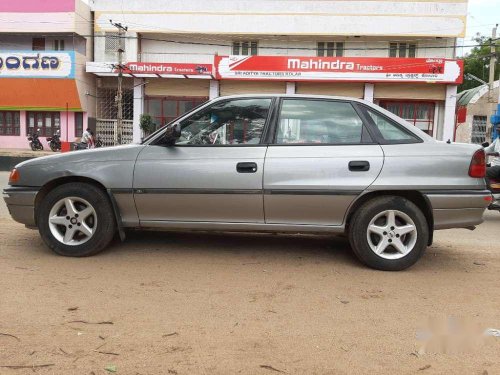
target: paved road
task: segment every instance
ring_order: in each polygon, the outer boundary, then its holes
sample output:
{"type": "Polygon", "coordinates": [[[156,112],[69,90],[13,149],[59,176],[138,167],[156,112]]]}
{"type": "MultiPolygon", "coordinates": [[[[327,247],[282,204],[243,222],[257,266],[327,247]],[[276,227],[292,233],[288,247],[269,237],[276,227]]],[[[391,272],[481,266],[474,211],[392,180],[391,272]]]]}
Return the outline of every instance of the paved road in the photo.
{"type": "MultiPolygon", "coordinates": [[[[429,347],[424,351],[416,338],[417,329],[430,317],[459,316],[476,323],[480,329],[500,328],[500,213],[488,213],[484,224],[475,231],[453,230],[437,233],[435,243],[417,265],[405,272],[387,273],[366,269],[355,260],[345,240],[326,237],[263,235],[161,233],[155,232],[130,234],[124,245],[117,242],[105,253],[91,258],[74,259],[55,256],[43,245],[37,233],[10,220],[2,203],[0,208],[0,331],[17,337],[0,335],[0,365],[52,365],[35,369],[38,374],[106,374],[105,366],[115,365],[119,374],[281,374],[337,374],[367,373],[374,374],[420,373],[499,374],[500,337],[465,348],[457,355],[443,354],[441,349],[429,347]]],[[[0,368],[0,374],[31,374],[33,370],[0,368]]],[[[8,176],[2,172],[0,186],[8,176]]]]}

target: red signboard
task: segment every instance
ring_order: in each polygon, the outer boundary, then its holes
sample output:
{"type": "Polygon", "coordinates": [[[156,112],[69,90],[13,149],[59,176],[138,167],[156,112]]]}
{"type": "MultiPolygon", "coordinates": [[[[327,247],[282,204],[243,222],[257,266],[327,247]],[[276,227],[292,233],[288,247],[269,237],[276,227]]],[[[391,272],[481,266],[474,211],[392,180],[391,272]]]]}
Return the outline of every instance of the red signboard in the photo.
{"type": "Polygon", "coordinates": [[[130,62],[124,65],[126,66],[122,73],[129,74],[140,75],[145,74],[168,75],[206,75],[210,76],[213,75],[213,69],[212,64],[197,64],[175,63],[159,63],[137,62],[130,62]]]}
{"type": "Polygon", "coordinates": [[[375,82],[420,82],[451,83],[458,84],[462,82],[463,70],[463,61],[437,58],[387,58],[345,57],[263,56],[215,56],[215,63],[218,79],[257,80],[316,81],[352,81],[375,82]]]}

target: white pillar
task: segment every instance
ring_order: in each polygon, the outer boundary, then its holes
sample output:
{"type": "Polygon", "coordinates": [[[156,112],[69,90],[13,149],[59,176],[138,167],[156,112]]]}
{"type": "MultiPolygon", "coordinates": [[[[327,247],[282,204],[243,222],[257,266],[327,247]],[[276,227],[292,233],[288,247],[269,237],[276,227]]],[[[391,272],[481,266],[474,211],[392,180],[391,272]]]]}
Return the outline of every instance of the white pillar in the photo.
{"type": "Polygon", "coordinates": [[[216,98],[219,97],[219,81],[217,80],[210,80],[209,93],[209,99],[211,100],[216,98]]]}
{"type": "Polygon", "coordinates": [[[439,125],[439,115],[440,107],[437,102],[434,105],[434,109],[433,128],[433,132],[431,135],[435,138],[437,139],[438,138],[438,134],[437,130],[439,125]]]}
{"type": "Polygon", "coordinates": [[[144,79],[134,78],[133,99],[133,143],[140,143],[142,134],[140,127],[140,117],[144,112],[144,79]]]}
{"type": "Polygon", "coordinates": [[[368,101],[373,103],[374,97],[374,84],[370,83],[365,83],[364,88],[364,100],[368,101]]]}
{"type": "Polygon", "coordinates": [[[443,131],[441,140],[446,141],[450,140],[453,141],[455,122],[456,99],[457,95],[457,85],[446,85],[446,94],[444,112],[443,131]]]}
{"type": "Polygon", "coordinates": [[[296,86],[295,82],[286,82],[286,94],[295,94],[296,92],[296,86]]]}

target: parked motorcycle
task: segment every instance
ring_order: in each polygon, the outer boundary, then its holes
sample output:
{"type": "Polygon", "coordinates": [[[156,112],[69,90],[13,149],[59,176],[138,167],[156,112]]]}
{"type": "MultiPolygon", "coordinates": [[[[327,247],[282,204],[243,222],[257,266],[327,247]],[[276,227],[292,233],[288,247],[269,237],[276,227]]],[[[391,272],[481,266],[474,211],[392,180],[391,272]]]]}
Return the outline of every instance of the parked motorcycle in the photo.
{"type": "Polygon", "coordinates": [[[39,133],[37,128],[31,135],[28,135],[28,139],[30,147],[33,151],[40,151],[44,149],[43,145],[40,140],[39,137],[39,133]]]}
{"type": "Polygon", "coordinates": [[[47,141],[49,144],[50,149],[54,152],[60,151],[61,149],[61,144],[59,131],[51,137],[47,137],[47,141]]]}

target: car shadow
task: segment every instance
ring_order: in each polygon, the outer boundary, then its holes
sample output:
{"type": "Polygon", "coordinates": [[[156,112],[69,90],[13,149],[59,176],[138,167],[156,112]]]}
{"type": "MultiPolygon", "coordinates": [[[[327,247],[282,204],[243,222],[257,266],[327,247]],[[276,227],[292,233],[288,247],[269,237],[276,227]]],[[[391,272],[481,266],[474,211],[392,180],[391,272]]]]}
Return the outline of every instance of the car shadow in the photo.
{"type": "Polygon", "coordinates": [[[318,262],[328,261],[360,266],[360,262],[355,257],[346,238],[341,236],[321,235],[304,235],[248,233],[192,232],[132,231],[128,231],[126,239],[122,244],[118,239],[104,252],[108,254],[142,254],[163,252],[188,254],[193,256],[210,254],[219,255],[237,256],[241,258],[248,258],[265,256],[289,258],[289,257],[313,259],[318,262]]]}

